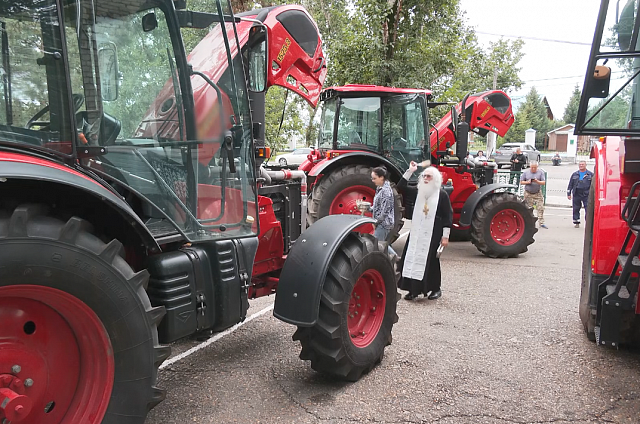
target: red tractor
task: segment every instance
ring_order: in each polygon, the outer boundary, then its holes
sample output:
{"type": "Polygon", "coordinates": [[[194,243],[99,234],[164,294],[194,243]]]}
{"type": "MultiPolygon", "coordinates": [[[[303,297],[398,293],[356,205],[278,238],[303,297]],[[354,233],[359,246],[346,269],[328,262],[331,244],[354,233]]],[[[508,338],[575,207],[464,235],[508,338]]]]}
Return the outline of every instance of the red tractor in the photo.
{"type": "Polygon", "coordinates": [[[382,360],[383,350],[390,342],[396,312],[398,275],[384,243],[351,230],[372,221],[360,216],[328,216],[306,230],[305,173],[259,171],[259,159],[268,156],[260,133],[265,114],[258,109],[265,90],[275,84],[287,86],[315,105],[326,73],[318,28],[307,12],[299,6],[274,7],[234,17],[228,0],[213,0],[211,12],[192,12],[181,1],[44,0],[34,1],[5,1],[0,4],[2,99],[0,103],[0,421],[4,424],[142,424],[149,410],[166,397],[156,385],[159,366],[171,353],[163,344],[188,336],[209,334],[244,320],[251,298],[277,293],[273,315],[298,327],[294,337],[302,344],[301,358],[310,360],[313,369],[354,381],[382,360]],[[212,29],[188,57],[185,51],[181,28],[212,29]]]}
{"type": "MultiPolygon", "coordinates": [[[[356,199],[371,201],[375,193],[375,188],[370,178],[370,168],[384,164],[391,173],[391,181],[397,183],[412,160],[419,163],[429,159],[443,174],[444,181],[450,180],[454,190],[450,193],[454,214],[453,237],[461,238],[470,237],[474,245],[484,254],[491,257],[511,257],[526,252],[536,231],[535,220],[531,210],[512,192],[514,185],[493,183],[497,168],[494,163],[467,160],[467,142],[469,129],[483,136],[491,131],[504,136],[514,121],[510,98],[503,91],[489,91],[468,96],[435,125],[429,128],[428,109],[439,104],[430,102],[432,96],[430,90],[394,88],[364,85],[349,85],[325,89],[320,97],[323,105],[317,150],[298,168],[308,173],[311,192],[309,203],[309,223],[331,214],[357,214],[356,199]],[[455,157],[451,148],[455,143],[457,148],[455,157]]],[[[402,217],[410,219],[413,206],[402,200],[400,192],[396,201],[396,229],[390,235],[390,241],[395,240],[402,225],[402,217]]],[[[410,184],[416,184],[419,170],[411,179],[410,184]]]]}
{"type": "Polygon", "coordinates": [[[621,345],[637,345],[640,341],[640,305],[638,301],[638,281],[640,274],[640,240],[637,236],[640,229],[640,112],[638,105],[640,86],[639,4],[630,0],[621,8],[619,3],[602,0],[576,122],[575,134],[589,136],[597,139],[591,147],[591,158],[595,158],[595,167],[587,202],[581,294],[579,312],[586,334],[599,345],[617,348],[621,345]],[[611,78],[612,71],[621,74],[621,78],[611,78]]]}

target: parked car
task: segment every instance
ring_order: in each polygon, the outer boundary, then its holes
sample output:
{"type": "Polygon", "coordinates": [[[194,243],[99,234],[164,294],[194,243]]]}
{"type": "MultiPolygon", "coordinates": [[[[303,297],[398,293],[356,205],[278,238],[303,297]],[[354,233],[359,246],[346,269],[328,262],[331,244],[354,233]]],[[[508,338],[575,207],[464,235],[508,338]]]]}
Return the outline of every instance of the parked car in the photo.
{"type": "Polygon", "coordinates": [[[296,166],[302,164],[312,150],[311,148],[299,148],[290,153],[280,155],[275,158],[275,160],[279,165],[283,167],[292,166],[296,166]]]}
{"type": "Polygon", "coordinates": [[[528,168],[530,161],[540,161],[540,152],[532,145],[524,143],[504,143],[491,156],[500,168],[505,165],[509,167],[511,166],[510,159],[512,155],[519,146],[521,148],[522,152],[527,158],[527,163],[523,166],[528,168]]]}

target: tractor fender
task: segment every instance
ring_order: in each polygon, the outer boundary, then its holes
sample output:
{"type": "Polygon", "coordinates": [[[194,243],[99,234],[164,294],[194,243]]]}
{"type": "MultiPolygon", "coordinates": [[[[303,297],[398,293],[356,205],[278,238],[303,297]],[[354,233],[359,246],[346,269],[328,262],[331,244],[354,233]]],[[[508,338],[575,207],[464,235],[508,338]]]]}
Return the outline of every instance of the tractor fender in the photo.
{"type": "Polygon", "coordinates": [[[473,214],[478,204],[489,195],[499,189],[517,189],[517,186],[510,184],[503,184],[497,183],[495,184],[489,184],[481,187],[472,193],[465,202],[462,208],[459,221],[459,225],[462,227],[467,227],[471,225],[473,214]]]}
{"type": "Polygon", "coordinates": [[[341,154],[335,158],[322,160],[311,169],[308,174],[311,177],[316,177],[322,174],[326,174],[336,168],[347,165],[358,164],[376,166],[380,164],[384,165],[391,174],[389,179],[393,182],[397,183],[405,171],[400,169],[385,157],[376,153],[364,151],[360,152],[352,152],[341,154]]]}
{"type": "Polygon", "coordinates": [[[350,234],[353,229],[361,225],[376,222],[371,218],[354,215],[329,215],[317,221],[297,239],[285,261],[278,284],[273,315],[282,321],[302,327],[311,327],[317,323],[323,285],[331,262],[343,240],[350,234]]]}
{"type": "MultiPolygon", "coordinates": [[[[131,226],[144,245],[152,251],[160,251],[160,247],[142,221],[128,204],[121,198],[95,180],[73,169],[49,161],[37,160],[33,163],[20,161],[2,160],[0,168],[0,178],[8,180],[35,180],[41,182],[70,186],[98,199],[108,208],[113,210],[123,219],[123,223],[131,226]]],[[[113,223],[117,226],[122,223],[113,223]]],[[[0,182],[0,189],[3,187],[0,182]]]]}

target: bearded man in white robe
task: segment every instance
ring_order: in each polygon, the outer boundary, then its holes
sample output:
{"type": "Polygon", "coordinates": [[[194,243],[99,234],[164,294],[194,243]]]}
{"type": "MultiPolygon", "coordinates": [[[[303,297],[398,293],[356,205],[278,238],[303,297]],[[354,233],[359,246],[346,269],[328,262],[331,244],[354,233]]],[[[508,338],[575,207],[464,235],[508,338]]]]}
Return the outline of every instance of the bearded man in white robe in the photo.
{"type": "Polygon", "coordinates": [[[407,184],[410,177],[417,169],[418,165],[413,160],[397,186],[405,197],[407,206],[414,205],[410,232],[402,256],[400,264],[402,271],[402,277],[398,287],[409,292],[404,298],[408,300],[412,300],[423,294],[432,300],[441,297],[441,269],[437,251],[440,245],[447,247],[453,216],[453,212],[449,196],[442,188],[442,175],[436,167],[428,167],[420,174],[417,187],[412,187],[407,184]]]}

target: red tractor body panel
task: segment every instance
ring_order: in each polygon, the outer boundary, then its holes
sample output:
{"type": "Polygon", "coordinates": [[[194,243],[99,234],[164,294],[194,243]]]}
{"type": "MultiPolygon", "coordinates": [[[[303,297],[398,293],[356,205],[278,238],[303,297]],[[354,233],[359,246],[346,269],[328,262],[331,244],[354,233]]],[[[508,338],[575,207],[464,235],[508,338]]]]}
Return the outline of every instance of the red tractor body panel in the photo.
{"type": "Polygon", "coordinates": [[[468,198],[477,188],[470,173],[466,172],[456,172],[455,167],[445,166],[437,166],[442,175],[445,183],[450,179],[452,180],[453,190],[450,194],[450,198],[453,210],[453,224],[457,229],[459,226],[460,216],[463,206],[468,198]]]}
{"type": "Polygon", "coordinates": [[[600,141],[595,143],[593,151],[596,160],[595,177],[592,182],[595,186],[594,212],[591,271],[597,275],[608,275],[615,264],[623,241],[628,230],[628,225],[621,217],[621,212],[632,185],[640,179],[639,174],[629,173],[622,173],[620,163],[621,157],[624,153],[624,141],[618,136],[600,137],[600,141]]]}
{"type": "Polygon", "coordinates": [[[14,153],[0,151],[0,163],[5,161],[10,162],[14,162],[27,163],[57,169],[75,175],[102,187],[98,182],[75,170],[67,166],[51,161],[32,156],[31,155],[14,153]]]}
{"type": "MultiPolygon", "coordinates": [[[[501,136],[505,135],[515,120],[509,97],[503,92],[499,90],[493,90],[469,96],[466,102],[466,121],[470,124],[470,129],[480,133],[483,137],[489,129],[501,136]]],[[[452,123],[451,110],[435,125],[436,131],[432,131],[430,138],[431,153],[434,154],[438,151],[443,151],[448,147],[452,146],[456,141],[452,123]]],[[[458,114],[461,114],[461,103],[455,106],[458,114]]]]}

